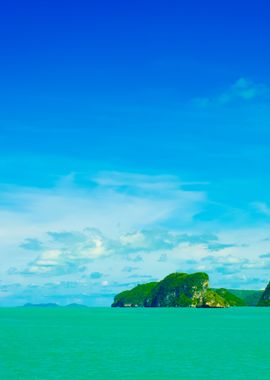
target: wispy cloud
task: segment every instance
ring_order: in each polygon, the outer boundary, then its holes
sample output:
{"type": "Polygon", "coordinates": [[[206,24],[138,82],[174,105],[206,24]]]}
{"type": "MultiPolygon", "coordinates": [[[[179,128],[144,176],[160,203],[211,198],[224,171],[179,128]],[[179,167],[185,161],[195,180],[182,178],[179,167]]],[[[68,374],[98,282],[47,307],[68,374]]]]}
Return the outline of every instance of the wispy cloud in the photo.
{"type": "MultiPolygon", "coordinates": [[[[128,240],[132,238],[138,238],[139,233],[131,233],[135,236],[128,235],[130,231],[138,231],[146,227],[162,225],[177,216],[177,223],[184,225],[190,223],[194,215],[200,211],[206,199],[206,194],[201,191],[192,191],[182,188],[182,183],[177,176],[161,176],[114,172],[104,172],[90,176],[82,185],[74,173],[58,180],[55,186],[50,188],[37,188],[2,185],[0,191],[0,220],[1,226],[0,233],[1,241],[0,246],[1,274],[4,278],[9,268],[13,268],[8,273],[19,273],[23,276],[30,275],[58,275],[63,272],[67,275],[76,272],[75,260],[81,271],[84,267],[83,262],[99,256],[105,256],[117,251],[114,247],[114,239],[118,236],[127,234],[121,248],[126,244],[130,249],[128,240]]],[[[141,243],[147,251],[147,239],[146,235],[141,243]]],[[[129,259],[136,261],[142,260],[139,254],[129,259]]],[[[162,238],[156,240],[156,244],[162,244],[162,238]]]]}
{"type": "Polygon", "coordinates": [[[80,292],[88,297],[99,294],[105,303],[106,293],[111,295],[137,283],[160,278],[176,270],[192,272],[200,270],[208,271],[215,286],[235,283],[237,279],[241,287],[240,273],[247,278],[261,278],[260,287],[266,279],[269,268],[269,258],[262,255],[270,250],[268,230],[232,230],[220,232],[215,226],[202,223],[194,229],[194,218],[207,204],[207,195],[201,191],[190,191],[182,189],[182,183],[177,177],[165,176],[149,176],[136,174],[102,173],[90,178],[90,185],[78,186],[75,175],[66,180],[60,181],[54,189],[15,188],[10,194],[5,187],[2,191],[2,204],[0,209],[1,229],[2,264],[1,271],[3,289],[1,297],[7,301],[16,296],[19,303],[26,299],[30,300],[39,293],[51,301],[56,300],[52,288],[57,292],[59,301],[76,300],[80,292]],[[20,283],[20,291],[14,284],[20,283]],[[50,288],[44,285],[50,283],[50,288]]]}
{"type": "Polygon", "coordinates": [[[205,107],[213,105],[225,105],[230,103],[241,102],[249,102],[256,99],[265,100],[269,99],[270,94],[270,90],[265,84],[257,83],[247,78],[240,78],[225,90],[222,92],[211,97],[205,97],[193,99],[195,104],[201,107],[205,107]]]}
{"type": "Polygon", "coordinates": [[[262,214],[266,216],[270,216],[270,208],[266,203],[262,202],[253,202],[252,205],[257,212],[262,214]]]}
{"type": "Polygon", "coordinates": [[[54,231],[56,226],[69,229],[78,227],[82,228],[91,225],[99,229],[114,232],[118,229],[128,230],[164,220],[170,217],[172,213],[179,212],[183,221],[190,220],[205,201],[205,193],[201,191],[190,191],[182,189],[182,182],[176,177],[150,176],[124,173],[122,178],[120,173],[103,173],[88,179],[90,180],[81,187],[74,182],[59,181],[56,187],[48,189],[38,188],[2,186],[0,210],[0,220],[5,219],[7,227],[6,233],[14,233],[17,224],[28,226],[32,224],[36,230],[40,225],[48,231],[51,226],[54,231]],[[116,174],[117,180],[113,179],[116,174]]]}

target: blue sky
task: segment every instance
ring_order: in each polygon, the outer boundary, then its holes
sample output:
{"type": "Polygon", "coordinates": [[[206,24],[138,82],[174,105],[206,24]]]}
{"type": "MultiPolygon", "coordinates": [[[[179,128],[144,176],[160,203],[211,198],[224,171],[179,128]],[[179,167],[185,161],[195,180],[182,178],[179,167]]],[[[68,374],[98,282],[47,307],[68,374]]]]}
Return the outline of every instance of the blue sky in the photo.
{"type": "Polygon", "coordinates": [[[270,256],[270,205],[269,184],[270,99],[269,4],[265,1],[253,1],[189,2],[169,1],[165,2],[139,1],[133,4],[122,1],[88,2],[14,1],[3,5],[0,17],[1,41],[0,134],[0,298],[2,305],[15,305],[27,302],[84,302],[90,305],[109,305],[114,294],[135,284],[161,278],[170,272],[205,270],[210,274],[212,285],[240,288],[263,288],[269,280],[270,256]]]}

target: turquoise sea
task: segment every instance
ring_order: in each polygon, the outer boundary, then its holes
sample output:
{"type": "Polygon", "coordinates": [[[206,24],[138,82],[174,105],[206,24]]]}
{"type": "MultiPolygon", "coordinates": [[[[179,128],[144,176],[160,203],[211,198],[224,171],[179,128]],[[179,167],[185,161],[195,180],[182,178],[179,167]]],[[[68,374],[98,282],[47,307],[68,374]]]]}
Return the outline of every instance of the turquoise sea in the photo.
{"type": "Polygon", "coordinates": [[[110,380],[171,379],[184,379],[259,380],[270,379],[270,308],[193,309],[121,309],[99,308],[72,309],[64,308],[20,308],[4,309],[0,310],[0,380],[67,380],[106,379],[110,380]]]}

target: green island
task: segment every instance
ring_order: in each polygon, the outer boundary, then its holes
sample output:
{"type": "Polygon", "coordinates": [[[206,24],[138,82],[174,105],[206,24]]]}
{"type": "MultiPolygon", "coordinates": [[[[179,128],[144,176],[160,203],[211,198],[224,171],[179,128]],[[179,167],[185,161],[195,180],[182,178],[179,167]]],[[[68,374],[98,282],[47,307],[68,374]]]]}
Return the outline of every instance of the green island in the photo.
{"type": "Polygon", "coordinates": [[[162,280],[158,282],[152,282],[138,285],[132,289],[124,291],[116,295],[113,302],[112,307],[181,307],[204,308],[223,308],[232,307],[255,306],[270,306],[270,282],[264,291],[254,290],[238,290],[221,288],[217,289],[209,288],[209,275],[203,272],[193,273],[194,274],[180,273],[171,273],[162,280]]]}
{"type": "Polygon", "coordinates": [[[268,306],[269,308],[270,304],[270,282],[269,282],[259,301],[258,306],[268,306]]]}

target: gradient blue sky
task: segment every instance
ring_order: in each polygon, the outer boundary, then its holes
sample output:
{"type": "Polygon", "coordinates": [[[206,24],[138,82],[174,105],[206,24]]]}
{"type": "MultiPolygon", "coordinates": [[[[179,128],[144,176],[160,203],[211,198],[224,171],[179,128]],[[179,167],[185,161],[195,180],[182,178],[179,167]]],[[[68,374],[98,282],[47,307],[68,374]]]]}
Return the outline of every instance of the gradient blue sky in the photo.
{"type": "Polygon", "coordinates": [[[188,1],[138,2],[112,1],[15,1],[3,3],[0,17],[1,40],[0,135],[0,257],[1,262],[0,301],[3,305],[14,305],[26,302],[84,302],[90,305],[108,305],[115,293],[144,281],[161,278],[169,272],[205,270],[210,274],[212,285],[242,288],[263,288],[270,278],[270,175],[270,48],[269,4],[265,1],[188,1]]]}

